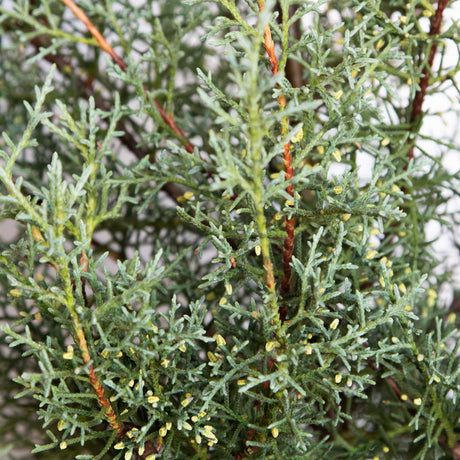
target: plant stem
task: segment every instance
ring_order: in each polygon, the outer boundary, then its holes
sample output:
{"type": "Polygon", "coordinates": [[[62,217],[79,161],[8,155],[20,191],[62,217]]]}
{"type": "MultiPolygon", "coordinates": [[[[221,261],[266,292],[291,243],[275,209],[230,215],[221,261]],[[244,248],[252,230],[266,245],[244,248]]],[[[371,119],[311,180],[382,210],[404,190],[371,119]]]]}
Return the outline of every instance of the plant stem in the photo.
{"type": "MultiPolygon", "coordinates": [[[[128,66],[120,56],[115,52],[111,46],[105,39],[99,31],[92,23],[81,8],[76,5],[73,0],[61,0],[73,13],[80,21],[84,23],[88,30],[93,36],[102,50],[109,54],[115,63],[124,71],[126,71],[128,66]]],[[[187,138],[184,133],[176,124],[172,116],[166,112],[158,102],[153,98],[153,102],[162,118],[165,123],[173,130],[184,145],[185,149],[190,153],[194,153],[194,147],[187,138]]],[[[143,87],[144,92],[147,97],[147,88],[143,87]]]]}
{"type": "MultiPolygon", "coordinates": [[[[285,217],[285,223],[287,235],[284,239],[283,250],[283,257],[282,261],[284,274],[281,283],[281,294],[285,294],[290,291],[291,277],[291,264],[294,247],[294,241],[295,217],[285,217]]],[[[271,68],[272,74],[275,75],[280,71],[274,49],[274,44],[268,23],[264,30],[264,46],[267,52],[271,68]]],[[[294,175],[290,142],[288,142],[284,145],[283,152],[283,161],[286,180],[291,180],[294,175]]],[[[281,135],[285,136],[289,129],[289,118],[283,117],[281,123],[281,135]]],[[[282,111],[286,106],[286,98],[281,94],[278,98],[279,107],[282,111]]],[[[282,322],[286,318],[287,312],[286,307],[280,307],[280,316],[282,322]]],[[[286,189],[287,193],[294,199],[294,188],[291,183],[286,189]]],[[[283,26],[289,18],[288,12],[283,9],[282,14],[283,26]]],[[[258,2],[259,7],[259,11],[263,11],[265,5],[263,0],[258,2]]],[[[283,68],[287,59],[283,59],[283,68]]],[[[287,28],[283,27],[284,32],[288,32],[287,28]]]]}
{"type": "MultiPolygon", "coordinates": [[[[428,58],[422,74],[422,77],[419,84],[420,88],[417,92],[412,106],[412,110],[410,116],[410,122],[413,123],[419,120],[422,113],[422,109],[428,86],[430,74],[437,48],[437,44],[433,43],[429,49],[428,58]]],[[[441,28],[443,13],[446,6],[449,0],[438,0],[437,9],[435,15],[431,17],[431,23],[429,35],[432,37],[439,34],[441,28]]],[[[409,160],[414,158],[414,145],[412,145],[408,152],[408,156],[409,160]]]]}
{"type": "MultiPolygon", "coordinates": [[[[71,316],[75,332],[76,340],[81,352],[84,364],[88,366],[90,382],[97,397],[98,403],[104,410],[104,414],[111,428],[116,431],[119,437],[123,436],[124,432],[124,427],[118,421],[109,400],[105,395],[105,391],[96,374],[93,366],[91,363],[91,356],[89,351],[85,334],[76,310],[74,305],[73,286],[66,261],[62,259],[59,264],[62,278],[65,286],[66,302],[66,306],[71,316]]],[[[87,270],[87,265],[82,265],[83,270],[87,270]]],[[[88,264],[84,260],[81,263],[88,264]]]]}

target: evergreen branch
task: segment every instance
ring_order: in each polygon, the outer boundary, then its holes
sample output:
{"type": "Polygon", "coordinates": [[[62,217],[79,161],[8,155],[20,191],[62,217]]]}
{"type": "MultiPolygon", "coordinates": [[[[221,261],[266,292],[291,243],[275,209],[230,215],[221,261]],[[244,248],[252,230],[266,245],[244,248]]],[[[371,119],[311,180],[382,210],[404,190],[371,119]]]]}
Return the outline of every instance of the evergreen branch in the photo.
{"type": "MultiPolygon", "coordinates": [[[[73,0],[61,0],[73,13],[80,21],[84,23],[88,30],[96,40],[100,48],[105,52],[110,55],[114,62],[119,66],[121,70],[126,71],[128,67],[124,60],[115,52],[111,46],[105,39],[99,31],[92,23],[81,8],[76,5],[73,0]]],[[[165,123],[172,129],[183,143],[186,150],[190,153],[194,153],[194,147],[187,138],[184,133],[176,124],[172,116],[165,111],[155,98],[153,102],[165,123]]],[[[147,95],[147,90],[144,85],[143,89],[145,94],[147,95]]]]}
{"type": "MultiPolygon", "coordinates": [[[[412,109],[410,116],[410,123],[414,123],[419,120],[422,113],[422,109],[428,86],[432,67],[438,46],[436,42],[431,44],[429,51],[428,58],[422,73],[422,77],[419,84],[420,88],[417,92],[414,99],[412,109]]],[[[438,0],[436,12],[431,18],[430,32],[429,33],[430,37],[434,37],[440,33],[440,32],[444,10],[450,0],[438,0]]],[[[409,149],[407,154],[410,161],[414,156],[414,144],[409,149]]]]}
{"type": "MultiPolygon", "coordinates": [[[[286,216],[285,221],[287,235],[284,239],[282,264],[284,274],[281,283],[281,292],[283,295],[289,292],[291,283],[291,265],[294,248],[294,242],[295,218],[286,216]]],[[[274,49],[274,45],[269,24],[266,24],[264,30],[264,44],[270,63],[272,74],[275,75],[279,72],[278,64],[274,49]]],[[[283,161],[286,180],[291,180],[294,175],[290,142],[289,140],[283,147],[283,161]]],[[[285,136],[289,129],[289,118],[283,117],[281,124],[281,135],[285,136]]],[[[286,99],[284,95],[280,95],[277,100],[282,111],[286,107],[286,99]]],[[[287,306],[282,306],[279,312],[281,321],[286,320],[287,310],[287,306]]],[[[292,197],[292,205],[294,200],[294,185],[290,184],[286,188],[287,193],[292,197]]],[[[288,12],[283,9],[282,15],[284,24],[289,20],[288,12]]],[[[263,11],[265,4],[264,0],[258,0],[259,11],[263,11]]]]}

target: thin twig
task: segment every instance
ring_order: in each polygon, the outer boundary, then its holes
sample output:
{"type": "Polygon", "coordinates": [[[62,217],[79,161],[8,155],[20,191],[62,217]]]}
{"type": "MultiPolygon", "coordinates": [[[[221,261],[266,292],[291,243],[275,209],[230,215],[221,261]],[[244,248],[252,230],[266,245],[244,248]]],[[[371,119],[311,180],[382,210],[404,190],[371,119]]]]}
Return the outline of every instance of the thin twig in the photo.
{"type": "MultiPolygon", "coordinates": [[[[92,364],[90,364],[91,358],[88,347],[87,342],[83,328],[75,315],[74,322],[77,341],[82,355],[83,361],[88,367],[89,373],[89,379],[97,398],[99,406],[104,409],[104,414],[111,428],[117,432],[117,436],[120,437],[124,435],[124,427],[118,420],[110,402],[105,395],[104,389],[96,374],[95,370],[92,364]]],[[[85,252],[83,251],[80,258],[80,267],[83,272],[87,272],[89,262],[85,252]]],[[[85,288],[84,284],[82,284],[83,291],[85,288]]],[[[75,285],[72,282],[73,290],[75,285]]]]}
{"type": "MultiPolygon", "coordinates": [[[[126,70],[128,66],[120,56],[115,52],[111,46],[105,39],[99,31],[92,23],[81,8],[76,5],[73,0],[61,0],[73,13],[80,21],[84,23],[88,30],[98,43],[99,47],[105,52],[109,54],[115,63],[124,71],[126,70]]],[[[157,101],[153,98],[153,102],[162,118],[167,125],[180,137],[184,144],[185,149],[190,153],[194,153],[194,147],[187,138],[184,133],[176,124],[172,116],[167,113],[157,101]]],[[[147,97],[149,95],[145,86],[143,88],[147,97]]]]}
{"type": "MultiPolygon", "coordinates": [[[[297,88],[301,88],[304,84],[302,73],[303,75],[302,65],[296,60],[288,57],[286,63],[285,73],[287,80],[291,83],[292,87],[297,88]]],[[[297,43],[301,38],[301,34],[300,19],[299,19],[293,23],[291,29],[293,32],[293,38],[297,43]]],[[[290,18],[295,14],[299,7],[298,5],[289,5],[289,16],[290,18]]],[[[276,5],[276,10],[281,16],[282,12],[280,2],[278,1],[276,5]]]]}
{"type": "MultiPolygon", "coordinates": [[[[281,283],[281,294],[285,294],[290,291],[291,273],[291,264],[294,247],[294,240],[295,218],[286,217],[285,222],[287,235],[284,239],[283,250],[283,256],[282,261],[284,274],[281,283]]],[[[274,49],[274,43],[271,34],[270,26],[267,24],[264,30],[264,44],[270,63],[273,76],[279,72],[278,63],[274,49]]],[[[291,180],[294,175],[290,142],[288,142],[284,145],[283,152],[283,161],[286,180],[291,180]]],[[[281,135],[284,136],[287,134],[289,126],[289,119],[283,118],[281,125],[281,135]]],[[[278,102],[281,109],[286,108],[286,99],[283,94],[278,97],[278,102]]],[[[287,313],[287,308],[283,306],[280,309],[280,316],[281,322],[285,320],[287,313]]],[[[294,195],[294,187],[291,183],[286,189],[287,192],[293,199],[294,195]]],[[[265,5],[263,0],[258,1],[259,11],[263,11],[265,5]]]]}
{"type": "MultiPolygon", "coordinates": [[[[410,122],[413,123],[418,120],[422,113],[422,109],[428,86],[430,74],[437,48],[437,43],[433,43],[430,48],[428,58],[422,74],[422,77],[419,84],[420,88],[417,92],[415,96],[410,117],[410,122]]],[[[449,0],[439,0],[438,3],[436,13],[431,19],[431,23],[429,35],[432,37],[439,34],[440,32],[444,10],[449,0]]],[[[409,148],[408,157],[410,159],[414,158],[414,144],[409,148]]]]}

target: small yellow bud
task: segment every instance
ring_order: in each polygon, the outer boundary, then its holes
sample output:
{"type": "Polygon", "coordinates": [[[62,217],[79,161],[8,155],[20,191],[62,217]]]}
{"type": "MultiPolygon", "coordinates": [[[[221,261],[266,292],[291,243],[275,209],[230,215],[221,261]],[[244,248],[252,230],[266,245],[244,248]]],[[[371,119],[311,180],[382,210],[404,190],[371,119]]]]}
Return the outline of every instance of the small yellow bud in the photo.
{"type": "Polygon", "coordinates": [[[186,200],[190,200],[194,197],[194,193],[192,191],[189,191],[185,192],[183,196],[186,200]]]}
{"type": "Polygon", "coordinates": [[[21,297],[21,292],[17,289],[13,289],[9,291],[10,295],[13,297],[21,297]]]}
{"type": "Polygon", "coordinates": [[[342,380],[342,378],[341,374],[336,374],[335,377],[335,382],[336,384],[340,384],[342,380]]]}
{"type": "Polygon", "coordinates": [[[286,205],[292,207],[294,206],[294,202],[291,200],[286,200],[286,205]]]}
{"type": "Polygon", "coordinates": [[[155,454],[151,454],[144,460],[156,460],[156,456],[155,454]]]}
{"type": "Polygon", "coordinates": [[[241,379],[237,381],[237,385],[242,386],[246,384],[246,380],[242,379],[241,379]]]}
{"type": "Polygon", "coordinates": [[[186,398],[181,401],[182,408],[183,407],[185,407],[189,405],[192,400],[192,398],[186,398]]]}
{"type": "Polygon", "coordinates": [[[351,378],[348,378],[346,383],[348,387],[351,387],[352,386],[352,382],[351,378]]]}
{"type": "Polygon", "coordinates": [[[160,400],[161,399],[157,396],[148,396],[147,401],[151,404],[156,406],[160,400]]]}
{"type": "Polygon", "coordinates": [[[200,435],[196,435],[195,438],[195,440],[197,444],[201,444],[202,440],[201,436],[200,435]]]}
{"type": "Polygon", "coordinates": [[[394,336],[391,338],[392,343],[395,344],[399,343],[399,338],[394,336]]]}
{"type": "Polygon", "coordinates": [[[61,419],[58,423],[57,426],[58,431],[62,431],[64,430],[66,426],[66,422],[65,421],[61,419]]]}
{"type": "Polygon", "coordinates": [[[354,78],[356,78],[357,74],[358,76],[358,71],[355,69],[351,71],[351,76],[354,78]]]}
{"type": "Polygon", "coordinates": [[[165,426],[162,426],[159,430],[159,436],[161,437],[165,437],[167,435],[167,431],[168,431],[165,426]]]}
{"type": "Polygon", "coordinates": [[[184,421],[183,426],[184,429],[189,431],[192,430],[192,426],[187,422],[185,422],[184,421]]]}
{"type": "Polygon", "coordinates": [[[279,429],[276,427],[275,427],[271,429],[271,433],[274,438],[277,438],[279,435],[279,429]]]}
{"type": "Polygon", "coordinates": [[[338,100],[342,97],[343,93],[343,91],[341,90],[336,91],[333,95],[334,97],[334,98],[338,100]]]}
{"type": "Polygon", "coordinates": [[[273,350],[273,349],[279,345],[280,344],[276,341],[269,341],[271,342],[267,342],[265,348],[267,352],[269,352],[273,350]]]}
{"type": "Polygon", "coordinates": [[[423,13],[424,16],[430,18],[433,14],[433,12],[429,10],[424,10],[423,13]]]}
{"type": "Polygon", "coordinates": [[[378,253],[379,252],[375,250],[371,250],[369,251],[368,251],[366,255],[366,259],[369,260],[373,259],[378,253]]]}
{"type": "Polygon", "coordinates": [[[341,150],[337,148],[332,154],[332,155],[337,162],[340,162],[341,160],[342,154],[341,150]]]}
{"type": "Polygon", "coordinates": [[[114,449],[119,450],[125,449],[124,448],[125,446],[123,442],[121,441],[119,442],[118,443],[114,445],[114,449]]]}
{"type": "Polygon", "coordinates": [[[167,368],[169,366],[170,360],[166,359],[163,359],[161,362],[161,366],[165,368],[167,368]]]}
{"type": "Polygon", "coordinates": [[[210,362],[215,362],[217,361],[217,357],[210,351],[208,351],[207,354],[208,358],[210,362]]]}
{"type": "Polygon", "coordinates": [[[67,352],[63,353],[63,355],[62,355],[64,359],[69,360],[73,359],[74,355],[73,345],[68,345],[67,348],[67,352]]]}
{"type": "Polygon", "coordinates": [[[406,288],[405,284],[401,283],[398,285],[399,291],[403,294],[405,294],[407,292],[407,288],[406,288]]]}
{"type": "Polygon", "coordinates": [[[346,222],[350,219],[351,215],[352,214],[346,213],[348,214],[343,214],[341,215],[341,219],[346,222]]]}
{"type": "Polygon", "coordinates": [[[334,193],[337,194],[341,194],[343,192],[343,188],[341,186],[338,186],[334,187],[334,193]]]}
{"type": "Polygon", "coordinates": [[[383,452],[386,453],[387,453],[391,450],[386,446],[383,447],[383,452]]]}
{"type": "Polygon", "coordinates": [[[227,302],[227,301],[226,297],[222,297],[219,301],[219,306],[225,305],[227,302]]]}
{"type": "Polygon", "coordinates": [[[381,145],[383,146],[387,146],[390,142],[390,139],[389,138],[385,138],[381,141],[381,145]]]}
{"type": "Polygon", "coordinates": [[[401,400],[404,401],[408,400],[408,398],[407,394],[402,394],[400,397],[401,400]]]}
{"type": "Polygon", "coordinates": [[[124,459],[127,460],[131,460],[131,459],[133,455],[131,451],[127,451],[124,456],[124,459]]]}
{"type": "Polygon", "coordinates": [[[312,347],[309,345],[307,345],[305,349],[305,353],[308,355],[311,355],[312,353],[312,347]]]}
{"type": "Polygon", "coordinates": [[[424,356],[423,354],[422,354],[418,354],[417,357],[417,361],[421,362],[422,360],[423,362],[424,356]]]}
{"type": "Polygon", "coordinates": [[[455,324],[456,318],[456,313],[451,313],[448,315],[447,322],[451,324],[455,324]]]}
{"type": "Polygon", "coordinates": [[[225,287],[227,294],[227,295],[231,295],[232,293],[232,285],[227,283],[226,285],[225,283],[225,287]]]}
{"type": "Polygon", "coordinates": [[[225,339],[222,335],[218,334],[217,333],[214,337],[214,339],[219,347],[222,347],[226,345],[226,343],[225,339]]]}
{"type": "Polygon", "coordinates": [[[292,144],[299,142],[303,137],[303,128],[301,128],[297,134],[291,139],[291,143],[294,143],[292,144]]]}
{"type": "Polygon", "coordinates": [[[405,307],[405,311],[409,312],[409,311],[413,310],[412,309],[411,305],[406,305],[405,307]]]}
{"type": "Polygon", "coordinates": [[[322,145],[318,145],[320,146],[317,146],[317,150],[320,155],[324,154],[324,147],[322,145]]]}
{"type": "Polygon", "coordinates": [[[339,323],[340,322],[338,318],[335,318],[331,323],[329,327],[330,327],[330,329],[334,330],[338,327],[339,323]]]}
{"type": "Polygon", "coordinates": [[[385,42],[383,39],[379,39],[376,45],[376,49],[378,50],[384,46],[385,42]]]}
{"type": "Polygon", "coordinates": [[[413,402],[414,404],[419,406],[420,404],[421,406],[422,402],[421,398],[417,398],[413,400],[413,402]]]}
{"type": "Polygon", "coordinates": [[[205,425],[202,434],[207,438],[214,442],[217,442],[217,439],[215,435],[212,431],[213,427],[209,425],[205,425]]]}
{"type": "Polygon", "coordinates": [[[187,349],[187,347],[184,341],[182,341],[179,347],[179,350],[183,352],[185,352],[187,349]]]}
{"type": "Polygon", "coordinates": [[[439,383],[441,379],[440,378],[439,376],[435,375],[433,378],[433,380],[437,383],[439,383]]]}
{"type": "Polygon", "coordinates": [[[132,388],[134,386],[135,382],[133,379],[131,379],[128,384],[129,387],[132,388]]]}
{"type": "Polygon", "coordinates": [[[142,446],[138,448],[138,452],[139,456],[142,456],[144,454],[145,448],[146,447],[142,446]]]}
{"type": "Polygon", "coordinates": [[[59,446],[61,450],[63,450],[67,448],[67,443],[68,442],[62,441],[59,446]]]}
{"type": "Polygon", "coordinates": [[[116,356],[118,358],[122,357],[123,356],[123,352],[121,351],[119,351],[116,356]]]}

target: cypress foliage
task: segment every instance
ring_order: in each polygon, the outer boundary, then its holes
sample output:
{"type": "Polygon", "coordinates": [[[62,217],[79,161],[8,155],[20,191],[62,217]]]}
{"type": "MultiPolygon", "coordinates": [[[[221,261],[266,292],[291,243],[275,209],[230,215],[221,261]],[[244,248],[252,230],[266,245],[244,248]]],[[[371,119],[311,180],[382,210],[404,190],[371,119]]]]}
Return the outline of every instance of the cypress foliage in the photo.
{"type": "Polygon", "coordinates": [[[451,208],[459,194],[459,175],[448,158],[458,158],[458,139],[426,135],[427,124],[458,112],[459,26],[444,19],[459,2],[412,0],[235,1],[21,0],[0,3],[2,39],[0,74],[1,127],[0,206],[3,234],[0,243],[0,338],[0,454],[2,458],[73,459],[370,459],[460,459],[460,374],[458,297],[450,304],[439,300],[440,286],[454,286],[454,273],[436,253],[427,226],[435,224],[453,239],[457,217],[451,208]],[[449,92],[455,96],[439,114],[430,110],[430,95],[449,92]]]}

